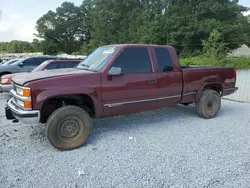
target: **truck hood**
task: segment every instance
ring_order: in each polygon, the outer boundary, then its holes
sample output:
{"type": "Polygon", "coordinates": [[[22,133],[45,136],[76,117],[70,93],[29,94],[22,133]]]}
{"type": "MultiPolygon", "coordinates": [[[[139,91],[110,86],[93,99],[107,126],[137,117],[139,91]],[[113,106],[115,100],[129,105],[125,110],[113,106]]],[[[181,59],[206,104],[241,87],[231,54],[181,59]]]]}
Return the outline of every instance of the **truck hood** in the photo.
{"type": "Polygon", "coordinates": [[[24,75],[28,73],[29,72],[24,73],[19,73],[7,74],[1,77],[4,78],[9,79],[14,77],[17,76],[24,75]]]}
{"type": "Polygon", "coordinates": [[[26,74],[16,75],[18,76],[13,77],[12,81],[19,85],[23,85],[29,82],[33,81],[38,80],[55,77],[70,75],[83,74],[91,74],[92,72],[81,69],[73,68],[69,68],[65,69],[49,70],[44,71],[34,72],[33,72],[26,74]]]}

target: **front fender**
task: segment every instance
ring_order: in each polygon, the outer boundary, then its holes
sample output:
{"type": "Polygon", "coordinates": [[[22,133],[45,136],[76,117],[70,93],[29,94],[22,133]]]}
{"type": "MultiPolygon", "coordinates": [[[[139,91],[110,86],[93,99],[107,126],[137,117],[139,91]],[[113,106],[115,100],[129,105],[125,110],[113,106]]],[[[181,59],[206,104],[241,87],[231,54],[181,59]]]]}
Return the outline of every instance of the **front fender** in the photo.
{"type": "Polygon", "coordinates": [[[102,106],[101,101],[101,97],[93,88],[85,86],[79,87],[78,88],[72,87],[61,87],[61,86],[57,88],[50,88],[42,90],[38,90],[32,91],[33,109],[36,110],[41,110],[43,105],[47,100],[58,97],[68,95],[88,95],[92,100],[94,104],[96,112],[96,116],[98,116],[102,114],[102,108],[99,108],[102,106]]]}

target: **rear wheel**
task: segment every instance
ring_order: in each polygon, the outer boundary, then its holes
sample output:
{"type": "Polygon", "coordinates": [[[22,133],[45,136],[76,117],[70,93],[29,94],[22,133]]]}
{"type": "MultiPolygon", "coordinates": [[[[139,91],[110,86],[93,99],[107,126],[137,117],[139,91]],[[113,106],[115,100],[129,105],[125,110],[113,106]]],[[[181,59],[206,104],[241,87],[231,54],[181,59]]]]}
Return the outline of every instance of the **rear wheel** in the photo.
{"type": "Polygon", "coordinates": [[[216,117],[221,107],[221,99],[219,94],[217,91],[209,89],[205,90],[204,90],[199,101],[196,104],[197,113],[202,117],[208,119],[216,117]]]}
{"type": "Polygon", "coordinates": [[[92,121],[88,113],[84,110],[78,107],[74,106],[65,106],[58,109],[52,113],[49,117],[45,126],[45,132],[46,136],[52,145],[56,148],[62,150],[69,150],[78,148],[84,145],[84,144],[87,140],[91,132],[92,128],[92,121]]]}

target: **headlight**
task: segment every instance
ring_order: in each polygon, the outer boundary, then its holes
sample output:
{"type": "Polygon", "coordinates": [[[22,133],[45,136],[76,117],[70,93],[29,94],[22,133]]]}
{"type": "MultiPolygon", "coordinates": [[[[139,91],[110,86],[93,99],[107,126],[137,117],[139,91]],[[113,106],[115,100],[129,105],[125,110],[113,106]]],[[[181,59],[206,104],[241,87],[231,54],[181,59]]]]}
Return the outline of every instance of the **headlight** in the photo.
{"type": "Polygon", "coordinates": [[[14,93],[13,94],[15,99],[14,99],[16,104],[21,107],[28,110],[32,109],[31,92],[30,88],[24,87],[22,87],[14,85],[14,91],[13,89],[14,93]]]}
{"type": "Polygon", "coordinates": [[[17,87],[16,89],[16,93],[21,96],[27,97],[31,97],[31,93],[29,88],[23,88],[17,87]]]}

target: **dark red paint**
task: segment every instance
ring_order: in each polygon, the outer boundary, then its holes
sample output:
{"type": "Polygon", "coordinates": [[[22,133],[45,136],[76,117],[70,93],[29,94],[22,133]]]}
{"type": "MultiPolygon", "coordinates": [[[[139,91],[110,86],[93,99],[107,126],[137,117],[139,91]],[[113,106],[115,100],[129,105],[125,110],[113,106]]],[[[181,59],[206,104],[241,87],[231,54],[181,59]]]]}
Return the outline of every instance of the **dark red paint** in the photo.
{"type": "Polygon", "coordinates": [[[93,72],[76,69],[68,69],[52,71],[27,75],[23,82],[26,86],[31,88],[32,92],[33,110],[40,110],[46,100],[56,97],[68,95],[88,95],[93,101],[95,109],[95,116],[100,117],[118,115],[150,110],[179,104],[180,103],[192,103],[197,101],[205,87],[220,88],[223,95],[228,95],[233,93],[235,88],[235,81],[231,79],[236,79],[235,69],[231,68],[181,68],[178,59],[175,49],[168,46],[146,45],[135,45],[125,44],[123,45],[111,45],[120,47],[114,56],[102,72],[93,72]],[[136,47],[140,46],[147,47],[150,53],[153,71],[152,73],[144,74],[125,75],[114,77],[109,76],[108,73],[113,63],[123,49],[130,46],[136,47]],[[174,71],[170,72],[158,73],[158,69],[155,55],[153,47],[160,47],[168,49],[174,64],[174,71]],[[144,102],[125,104],[121,106],[117,105],[112,107],[106,105],[111,104],[131,102],[142,101],[144,102]],[[157,83],[148,83],[153,79],[157,79],[157,83]],[[59,75],[54,77],[50,76],[55,73],[59,75]],[[153,99],[161,99],[159,100],[151,100],[153,99]]]}

